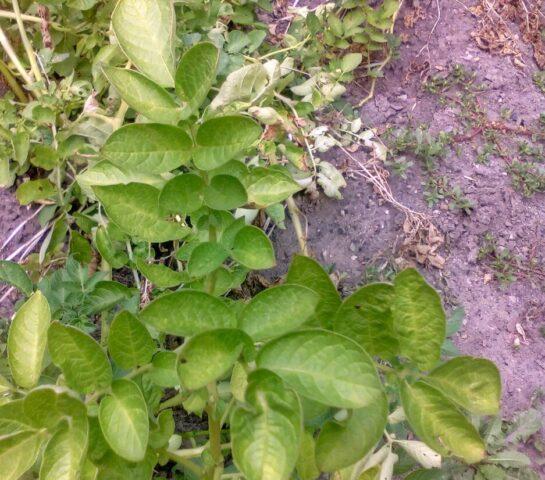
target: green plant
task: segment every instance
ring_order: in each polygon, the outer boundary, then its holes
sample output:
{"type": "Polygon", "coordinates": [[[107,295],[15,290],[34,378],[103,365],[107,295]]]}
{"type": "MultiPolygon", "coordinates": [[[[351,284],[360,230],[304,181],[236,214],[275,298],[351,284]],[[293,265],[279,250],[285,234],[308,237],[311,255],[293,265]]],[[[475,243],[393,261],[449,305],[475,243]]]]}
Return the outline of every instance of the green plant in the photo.
{"type": "Polygon", "coordinates": [[[500,247],[498,244],[497,239],[490,233],[486,233],[483,238],[481,246],[478,255],[478,259],[485,262],[493,270],[495,278],[503,285],[506,285],[516,280],[518,260],[509,249],[500,247]]]}
{"type": "Polygon", "coordinates": [[[545,191],[545,168],[543,165],[536,162],[524,162],[516,160],[508,165],[507,170],[511,177],[514,187],[528,197],[536,193],[545,191]]]}
{"type": "MultiPolygon", "coordinates": [[[[47,297],[37,289],[18,310],[8,332],[7,367],[2,370],[0,465],[3,480],[19,478],[27,469],[43,478],[76,478],[78,474],[100,479],[128,478],[147,479],[155,472],[183,472],[183,478],[218,478],[288,479],[294,469],[304,478],[317,478],[320,471],[336,472],[344,478],[380,470],[388,479],[398,458],[396,451],[403,450],[427,468],[440,465],[441,456],[454,456],[472,464],[485,458],[485,444],[461,409],[482,416],[499,411],[500,381],[496,367],[486,360],[460,356],[442,363],[439,354],[447,328],[439,297],[414,269],[397,274],[392,284],[369,284],[342,301],[325,271],[313,260],[301,256],[293,259],[285,283],[266,289],[248,301],[222,298],[196,290],[184,289],[161,295],[141,309],[136,303],[112,315],[102,296],[95,296],[93,315],[101,317],[99,341],[78,329],[59,322],[63,312],[52,312],[47,297]],[[181,407],[190,412],[206,412],[207,428],[197,435],[178,429],[175,420],[181,407]],[[409,425],[424,443],[407,439],[409,425]]],[[[18,284],[30,282],[14,264],[12,274],[4,277],[18,284]]]]}
{"type": "Polygon", "coordinates": [[[534,83],[539,90],[543,93],[545,93],[545,72],[543,71],[538,71],[533,74],[533,79],[534,83]]]}

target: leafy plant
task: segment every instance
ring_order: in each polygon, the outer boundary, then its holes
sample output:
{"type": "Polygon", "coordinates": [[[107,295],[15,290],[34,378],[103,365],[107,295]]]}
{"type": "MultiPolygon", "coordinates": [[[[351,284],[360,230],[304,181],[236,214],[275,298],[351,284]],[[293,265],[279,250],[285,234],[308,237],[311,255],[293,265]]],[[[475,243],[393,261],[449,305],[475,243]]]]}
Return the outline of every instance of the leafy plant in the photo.
{"type": "MultiPolygon", "coordinates": [[[[447,325],[438,295],[414,269],[398,273],[392,284],[380,283],[364,286],[342,301],[326,272],[314,260],[300,256],[292,262],[285,283],[264,290],[248,301],[220,298],[198,290],[182,289],[162,295],[141,309],[134,305],[101,325],[101,343],[79,329],[59,322],[63,312],[53,312],[41,290],[36,290],[19,309],[10,327],[8,341],[8,369],[4,373],[0,451],[2,478],[17,479],[27,471],[39,473],[40,478],[138,478],[152,478],[154,471],[180,471],[189,478],[219,478],[234,475],[250,479],[289,479],[294,470],[308,478],[317,478],[320,471],[336,472],[344,478],[381,471],[384,479],[394,469],[400,448],[427,468],[440,465],[441,457],[455,457],[472,464],[485,458],[485,444],[463,410],[481,416],[498,413],[501,382],[496,367],[487,360],[461,356],[441,363],[440,352],[447,325]],[[195,438],[176,428],[176,416],[181,405],[190,411],[206,413],[208,428],[195,438]],[[183,337],[183,344],[171,350],[172,336],[183,337]],[[424,443],[407,439],[408,426],[424,443]]],[[[100,314],[110,308],[97,299],[95,311],[100,314]]]]}

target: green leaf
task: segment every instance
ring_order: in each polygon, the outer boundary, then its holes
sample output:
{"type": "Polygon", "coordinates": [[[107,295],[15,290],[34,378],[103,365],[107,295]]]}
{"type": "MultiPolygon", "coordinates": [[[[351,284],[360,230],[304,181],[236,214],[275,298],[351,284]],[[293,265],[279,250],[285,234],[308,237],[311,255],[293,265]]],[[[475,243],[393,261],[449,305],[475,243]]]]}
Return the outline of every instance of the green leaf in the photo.
{"type": "Polygon", "coordinates": [[[55,430],[62,421],[69,420],[70,424],[77,428],[87,430],[87,412],[86,407],[82,401],[72,392],[65,388],[52,385],[44,385],[30,391],[24,399],[24,415],[33,428],[38,429],[46,428],[51,431],[55,430]]]}
{"type": "Polygon", "coordinates": [[[171,214],[180,214],[184,213],[188,214],[198,210],[202,207],[204,199],[205,183],[201,177],[195,174],[187,173],[178,175],[167,182],[160,194],[159,201],[161,211],[171,214]]]}
{"type": "Polygon", "coordinates": [[[164,220],[160,215],[158,201],[160,191],[151,186],[137,183],[131,183],[127,185],[118,185],[94,187],[96,195],[104,206],[109,217],[120,229],[129,234],[150,242],[164,242],[184,238],[191,230],[186,226],[164,220]]]}
{"type": "Polygon", "coordinates": [[[171,351],[159,351],[154,356],[152,360],[152,370],[145,374],[152,382],[161,387],[166,388],[173,388],[179,385],[179,379],[177,371],[177,367],[178,361],[176,352],[171,351]]]}
{"type": "Polygon", "coordinates": [[[155,343],[145,326],[133,315],[127,311],[123,311],[116,316],[111,325],[108,337],[108,349],[111,356],[118,366],[126,370],[149,363],[156,349],[155,343]]]}
{"type": "Polygon", "coordinates": [[[175,422],[172,410],[162,410],[158,415],[156,421],[152,423],[152,427],[150,433],[149,443],[152,448],[156,449],[168,447],[168,442],[170,438],[175,432],[175,422]]]}
{"type": "Polygon", "coordinates": [[[384,359],[392,359],[399,351],[399,343],[394,328],[391,308],[395,297],[394,286],[378,283],[365,286],[359,289],[343,301],[334,318],[334,330],[352,339],[358,343],[371,355],[377,355],[384,359]]]}
{"type": "Polygon", "coordinates": [[[217,329],[202,333],[191,338],[184,345],[180,354],[182,361],[178,368],[181,385],[190,390],[197,390],[224,376],[233,365],[243,350],[248,347],[253,350],[252,340],[241,330],[233,329],[217,329]]]}
{"type": "Polygon", "coordinates": [[[252,169],[248,175],[244,178],[244,184],[246,188],[248,196],[248,202],[259,208],[264,208],[268,206],[285,200],[290,196],[303,188],[297,183],[286,173],[280,170],[261,167],[257,167],[252,169]]]}
{"type": "Polygon", "coordinates": [[[130,107],[150,120],[155,122],[171,124],[175,124],[182,119],[182,113],[181,109],[166,90],[145,76],[137,72],[121,68],[108,67],[104,69],[105,75],[118,92],[121,97],[130,107]]]}
{"type": "Polygon", "coordinates": [[[189,112],[192,113],[198,109],[205,99],[215,79],[217,66],[219,58],[219,52],[215,45],[209,42],[203,42],[195,45],[185,52],[181,60],[177,70],[175,79],[176,87],[176,92],[181,99],[187,102],[189,112]]]}
{"type": "Polygon", "coordinates": [[[71,425],[65,424],[57,431],[49,441],[44,451],[40,471],[40,480],[80,480],[80,473],[87,446],[88,436],[88,425],[87,418],[83,416],[83,420],[71,425]]]}
{"type": "Polygon", "coordinates": [[[48,179],[38,179],[36,180],[31,180],[23,183],[16,189],[15,196],[21,205],[27,205],[36,201],[46,199],[54,195],[56,191],[54,186],[48,179]]]}
{"type": "Polygon", "coordinates": [[[270,240],[264,232],[255,226],[243,226],[234,237],[234,244],[231,253],[231,257],[240,264],[250,269],[258,270],[271,268],[276,265],[276,261],[272,244],[270,240]]]}
{"type": "Polygon", "coordinates": [[[41,292],[37,291],[21,306],[14,317],[9,330],[7,343],[8,355],[8,360],[13,379],[18,385],[24,388],[32,388],[37,384],[41,374],[47,339],[46,335],[51,322],[51,312],[47,301],[41,292]]]}
{"type": "Polygon", "coordinates": [[[499,372],[495,364],[489,360],[461,355],[434,369],[424,380],[439,390],[451,400],[472,413],[483,415],[495,415],[499,412],[501,393],[501,380],[499,372]]]}
{"type": "Polygon", "coordinates": [[[117,130],[108,138],[101,151],[102,155],[113,164],[127,171],[154,174],[159,174],[171,171],[187,163],[191,157],[192,141],[185,131],[175,126],[149,123],[150,124],[129,124],[117,130]]]}
{"type": "Polygon", "coordinates": [[[251,299],[242,311],[239,324],[242,329],[256,341],[264,341],[287,333],[296,329],[308,321],[314,314],[319,301],[319,295],[305,286],[284,284],[264,290],[251,299]]]}
{"type": "Polygon", "coordinates": [[[128,255],[123,251],[117,251],[110,237],[107,228],[101,226],[96,229],[95,239],[96,247],[102,258],[114,269],[118,269],[127,264],[129,260],[128,255]]]}
{"type": "Polygon", "coordinates": [[[425,370],[434,367],[440,357],[440,349],[445,337],[446,321],[440,298],[436,291],[428,285],[422,276],[414,269],[407,269],[398,274],[394,280],[395,298],[392,307],[392,311],[394,322],[394,329],[398,336],[400,347],[400,353],[414,362],[420,369],[425,370]]]}
{"type": "Polygon", "coordinates": [[[442,471],[438,469],[420,469],[413,472],[407,476],[405,480],[445,480],[445,478],[442,471]]]}
{"type": "Polygon", "coordinates": [[[236,319],[230,309],[220,300],[203,292],[188,290],[183,290],[165,295],[153,301],[141,311],[140,318],[143,322],[152,326],[161,332],[186,337],[217,328],[236,328],[236,319]]]}
{"type": "Polygon", "coordinates": [[[108,161],[101,161],[76,176],[77,181],[83,193],[91,199],[96,199],[92,187],[95,186],[107,186],[120,184],[141,183],[151,185],[160,188],[166,183],[163,177],[159,175],[153,175],[145,173],[125,171],[114,165],[108,161]]]}
{"type": "Polygon", "coordinates": [[[34,430],[35,428],[31,419],[26,416],[24,409],[24,402],[23,398],[18,400],[13,400],[7,403],[0,405],[0,438],[5,436],[24,431],[34,430]]]}
{"type": "Polygon", "coordinates": [[[268,85],[268,73],[266,68],[260,63],[253,63],[244,66],[230,73],[222,84],[220,90],[211,103],[211,109],[216,110],[221,109],[236,102],[245,102],[249,103],[261,95],[264,94],[268,85]]]}
{"type": "Polygon", "coordinates": [[[248,408],[236,407],[231,416],[231,435],[233,459],[238,468],[248,480],[287,480],[295,466],[298,456],[299,446],[302,433],[302,417],[301,408],[297,397],[291,390],[286,390],[280,379],[269,371],[258,370],[249,375],[249,384],[246,393],[246,401],[248,408]]]}
{"type": "Polygon", "coordinates": [[[50,327],[48,333],[48,344],[49,352],[54,363],[63,371],[67,384],[76,391],[83,393],[88,393],[108,387],[112,380],[112,371],[106,355],[100,346],[93,338],[74,327],[62,325],[55,321],[50,327]]]}
{"type": "Polygon", "coordinates": [[[198,168],[204,170],[211,170],[224,164],[251,146],[260,136],[262,131],[260,126],[253,120],[247,117],[239,116],[224,116],[211,119],[204,122],[197,131],[196,138],[196,147],[193,153],[193,161],[198,168]]]}
{"type": "Polygon", "coordinates": [[[140,480],[148,480],[152,479],[158,458],[158,454],[149,448],[143,461],[135,463],[127,461],[115,454],[110,450],[100,459],[99,472],[98,476],[96,480],[125,480],[129,479],[140,480]]]}
{"type": "Polygon", "coordinates": [[[33,152],[35,156],[31,159],[31,163],[36,166],[45,170],[52,170],[59,162],[59,156],[57,151],[53,148],[47,145],[35,145],[33,152]]]}
{"type": "Polygon", "coordinates": [[[247,200],[246,190],[242,184],[236,177],[229,175],[217,175],[212,178],[204,193],[204,200],[206,205],[212,209],[221,210],[232,210],[245,204],[247,200]]]}
{"type": "Polygon", "coordinates": [[[200,277],[208,274],[219,268],[228,256],[228,252],[223,248],[221,244],[214,242],[202,242],[195,247],[191,252],[187,267],[189,275],[192,277],[200,277]]]}
{"type": "Polygon", "coordinates": [[[305,430],[302,436],[298,460],[297,459],[296,469],[298,476],[301,480],[316,480],[320,475],[320,471],[316,463],[315,454],[315,440],[311,430],[305,430]]]}
{"type": "Polygon", "coordinates": [[[141,259],[137,258],[135,263],[139,271],[155,286],[159,288],[171,288],[179,285],[187,280],[186,275],[182,272],[176,271],[171,269],[165,265],[161,264],[154,264],[148,263],[141,259]]]}
{"type": "Polygon", "coordinates": [[[74,259],[80,263],[85,264],[89,264],[93,257],[93,251],[89,243],[85,237],[76,230],[70,230],[70,236],[69,253],[74,259]]]}
{"type": "Polygon", "coordinates": [[[487,462],[498,464],[506,468],[515,468],[528,467],[532,465],[532,461],[528,456],[521,452],[514,450],[505,450],[487,458],[487,462]]]}
{"type": "Polygon", "coordinates": [[[444,397],[442,393],[423,382],[419,381],[411,385],[404,383],[401,389],[401,400],[407,418],[414,432],[430,447],[443,456],[458,456],[467,463],[476,463],[483,459],[485,454],[485,446],[478,433],[471,423],[465,418],[451,401],[444,397]]]}
{"type": "Polygon", "coordinates": [[[18,480],[35,462],[38,456],[41,447],[46,437],[43,431],[38,432],[32,431],[26,431],[0,437],[0,477],[3,480],[18,480]]]}
{"type": "Polygon", "coordinates": [[[371,358],[359,345],[347,338],[332,332],[317,330],[308,330],[288,334],[265,345],[259,353],[256,361],[259,368],[266,368],[278,374],[288,386],[309,399],[337,408],[363,408],[380,401],[384,396],[382,386],[371,358]]]}
{"type": "Polygon", "coordinates": [[[316,323],[324,327],[330,329],[334,315],[341,303],[340,296],[330,277],[318,262],[308,257],[301,255],[295,255],[289,268],[286,279],[286,283],[300,285],[309,288],[318,294],[320,298],[313,319],[308,323],[316,323]]]}
{"type": "Polygon", "coordinates": [[[99,409],[99,420],[102,431],[106,440],[114,452],[121,457],[131,462],[140,462],[145,458],[149,434],[149,425],[147,407],[143,396],[139,388],[132,380],[121,379],[112,382],[111,393],[102,399],[99,409]]]}
{"type": "Polygon", "coordinates": [[[350,53],[346,55],[341,59],[341,68],[344,73],[350,72],[356,69],[361,63],[363,58],[361,53],[350,53]]]}
{"type": "Polygon", "coordinates": [[[331,472],[345,468],[353,464],[370,452],[381,438],[387,422],[388,406],[386,395],[382,395],[376,402],[366,407],[352,411],[349,418],[343,422],[339,422],[333,419],[325,423],[318,437],[316,444],[316,460],[319,467],[322,471],[331,472]]]}
{"type": "Polygon", "coordinates": [[[159,84],[171,88],[174,84],[174,71],[175,67],[174,52],[175,20],[174,8],[171,1],[157,0],[119,0],[112,14],[111,23],[120,47],[129,59],[140,71],[159,84]]]}
{"type": "Polygon", "coordinates": [[[25,270],[17,263],[0,259],[0,281],[14,286],[26,296],[30,296],[33,291],[33,284],[25,270]]]}
{"type": "Polygon", "coordinates": [[[91,292],[87,295],[82,303],[81,308],[82,313],[86,315],[93,315],[107,310],[126,300],[130,299],[133,295],[133,290],[118,282],[112,281],[101,281],[96,284],[91,292]]]}

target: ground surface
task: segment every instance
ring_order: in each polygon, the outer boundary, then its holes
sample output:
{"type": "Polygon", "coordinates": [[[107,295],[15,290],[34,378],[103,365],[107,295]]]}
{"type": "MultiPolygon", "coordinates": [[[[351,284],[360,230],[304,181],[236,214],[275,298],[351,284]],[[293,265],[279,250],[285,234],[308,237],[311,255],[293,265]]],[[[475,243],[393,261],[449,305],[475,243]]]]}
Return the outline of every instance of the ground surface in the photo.
{"type": "MultiPolygon", "coordinates": [[[[494,279],[490,280],[491,269],[477,258],[485,234],[489,232],[496,238],[499,246],[509,248],[514,255],[543,266],[545,234],[545,194],[538,193],[528,199],[514,189],[504,159],[491,155],[488,164],[476,164],[476,158],[482,142],[476,137],[460,143],[461,153],[451,152],[440,160],[439,172],[457,184],[474,205],[472,214],[448,211],[445,201],[430,209],[423,198],[424,171],[417,162],[407,173],[407,180],[391,175],[390,182],[396,198],[409,207],[429,214],[446,238],[442,253],[446,258],[444,270],[426,269],[424,273],[435,287],[441,289],[448,304],[464,306],[466,313],[464,325],[454,340],[462,352],[495,360],[501,370],[504,388],[503,401],[504,414],[508,417],[518,411],[529,407],[535,395],[545,390],[545,338],[539,329],[545,327],[545,287],[542,276],[529,274],[503,287],[494,279]]],[[[388,124],[403,126],[429,124],[431,132],[448,131],[457,126],[458,110],[441,104],[438,96],[424,91],[419,70],[428,61],[431,75],[449,70],[455,64],[461,64],[475,73],[486,89],[477,96],[490,120],[497,120],[503,108],[510,108],[512,124],[535,125],[540,113],[545,112],[545,96],[532,83],[532,74],[536,69],[528,48],[520,58],[527,64],[526,68],[517,67],[511,58],[489,54],[479,49],[470,36],[477,21],[463,6],[450,0],[440,0],[441,17],[431,37],[430,32],[438,19],[434,2],[426,12],[426,17],[410,30],[402,28],[408,39],[400,48],[400,55],[378,86],[376,97],[362,109],[361,116],[366,125],[383,129],[388,124]]],[[[303,201],[302,208],[309,221],[309,244],[318,259],[347,275],[345,282],[347,289],[361,281],[368,267],[389,269],[403,237],[403,215],[387,204],[381,204],[370,186],[358,178],[349,180],[342,202],[321,198],[316,204],[303,201]]],[[[286,265],[291,254],[298,249],[289,226],[285,231],[276,233],[280,264],[286,265]]],[[[342,154],[334,154],[338,164],[342,163],[342,154]]],[[[366,159],[366,153],[355,153],[359,158],[366,159]]]]}
{"type": "MultiPolygon", "coordinates": [[[[487,164],[476,164],[476,158],[483,145],[483,139],[478,135],[468,139],[460,139],[458,153],[452,150],[439,161],[439,173],[458,185],[474,206],[472,214],[449,210],[445,201],[429,208],[424,200],[422,183],[426,182],[426,174],[417,161],[408,171],[406,180],[392,175],[390,182],[394,194],[401,203],[430,215],[446,238],[441,254],[447,259],[443,270],[428,268],[422,270],[433,285],[441,290],[448,306],[462,305],[466,312],[466,320],[454,340],[462,352],[495,360],[501,370],[504,387],[504,414],[509,417],[518,411],[528,408],[537,392],[545,389],[545,339],[539,328],[545,327],[545,283],[542,275],[524,267],[531,261],[543,266],[545,234],[545,194],[538,193],[528,199],[514,189],[510,177],[506,172],[506,159],[492,154],[487,164]],[[488,263],[477,259],[486,232],[492,233],[500,248],[508,248],[514,257],[522,258],[521,269],[516,269],[517,281],[501,287],[488,263]]],[[[545,112],[545,96],[532,83],[532,74],[536,69],[529,49],[523,46],[520,58],[527,66],[517,66],[512,58],[488,53],[479,49],[471,37],[477,21],[459,2],[448,0],[439,0],[439,11],[435,2],[428,6],[423,2],[425,16],[411,29],[400,26],[408,41],[401,46],[400,54],[378,84],[376,96],[362,109],[361,116],[366,125],[384,131],[387,125],[402,127],[427,123],[432,133],[456,129],[460,111],[440,102],[439,97],[422,89],[423,77],[449,71],[456,64],[463,64],[486,88],[476,96],[489,119],[495,122],[507,108],[511,125],[535,125],[540,113],[545,112]]],[[[371,270],[385,275],[398,256],[398,249],[403,239],[403,215],[387,204],[381,203],[371,187],[360,178],[349,178],[343,201],[320,198],[318,202],[311,202],[304,198],[297,199],[309,221],[308,230],[310,247],[321,262],[334,265],[337,271],[347,275],[342,284],[348,292],[371,270]]],[[[30,215],[31,211],[18,206],[11,193],[0,191],[0,246],[19,223],[30,215]]],[[[279,264],[286,266],[297,248],[292,228],[274,233],[279,264]]],[[[39,228],[36,221],[30,221],[0,255],[3,259],[39,228]]],[[[333,152],[325,154],[338,164],[343,164],[342,153],[333,152]]],[[[356,89],[352,93],[354,99],[362,98],[367,93],[356,89]]],[[[511,147],[515,141],[507,134],[501,141],[511,147]]],[[[367,154],[357,151],[356,155],[364,161],[367,154]]],[[[4,304],[2,314],[8,312],[4,304]]]]}

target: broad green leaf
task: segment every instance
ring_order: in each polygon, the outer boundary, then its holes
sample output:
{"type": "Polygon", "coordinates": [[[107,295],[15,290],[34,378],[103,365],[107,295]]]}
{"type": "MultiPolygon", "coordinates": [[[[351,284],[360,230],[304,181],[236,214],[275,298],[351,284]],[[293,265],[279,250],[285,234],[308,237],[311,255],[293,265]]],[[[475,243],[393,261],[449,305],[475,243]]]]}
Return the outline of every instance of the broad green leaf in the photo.
{"type": "Polygon", "coordinates": [[[257,341],[267,340],[284,334],[296,329],[308,321],[314,314],[319,301],[318,294],[305,286],[284,284],[264,290],[253,297],[243,310],[240,316],[240,328],[257,341]]]}
{"type": "Polygon", "coordinates": [[[212,209],[221,210],[232,210],[245,204],[247,199],[246,191],[243,185],[236,177],[229,175],[217,175],[212,178],[204,193],[204,200],[206,205],[212,209]]]}
{"type": "Polygon", "coordinates": [[[187,268],[189,275],[194,278],[203,276],[208,274],[220,267],[228,256],[228,253],[221,244],[214,242],[202,242],[193,249],[190,255],[187,268]]]}
{"type": "Polygon", "coordinates": [[[101,256],[112,268],[117,269],[127,264],[129,260],[128,256],[123,249],[123,251],[117,251],[106,227],[101,226],[96,229],[95,239],[96,247],[101,256]]]}
{"type": "Polygon", "coordinates": [[[145,326],[133,315],[127,311],[123,311],[116,316],[111,325],[108,336],[108,349],[111,356],[118,366],[126,370],[149,363],[156,349],[155,343],[145,326]]]}
{"type": "Polygon", "coordinates": [[[87,446],[88,436],[88,425],[87,418],[83,417],[84,421],[68,424],[64,424],[53,436],[49,441],[44,451],[40,471],[40,480],[80,480],[80,475],[87,446]]]}
{"type": "Polygon", "coordinates": [[[231,257],[240,264],[250,269],[258,270],[271,268],[276,265],[276,261],[272,244],[270,240],[264,232],[257,227],[253,226],[243,226],[235,236],[231,253],[231,257]]]}
{"type": "Polygon", "coordinates": [[[301,480],[316,480],[320,475],[320,471],[316,463],[315,452],[315,440],[311,430],[305,430],[302,436],[298,459],[296,465],[296,469],[298,476],[301,480]]]}
{"type": "Polygon", "coordinates": [[[388,284],[375,283],[365,286],[359,289],[350,296],[344,300],[334,317],[334,330],[352,339],[358,343],[371,355],[376,355],[385,359],[389,359],[395,356],[399,350],[399,343],[394,328],[391,308],[395,297],[394,287],[388,284]]]}
{"type": "Polygon", "coordinates": [[[172,410],[168,409],[169,410],[162,410],[158,415],[156,420],[152,423],[152,427],[150,430],[150,436],[149,441],[150,447],[156,449],[168,447],[168,442],[171,436],[174,434],[176,426],[172,410]]]}
{"type": "Polygon", "coordinates": [[[163,242],[180,239],[186,236],[190,230],[187,226],[164,220],[160,214],[158,201],[160,191],[151,186],[137,183],[133,183],[126,185],[118,185],[94,187],[96,195],[104,206],[109,217],[119,228],[128,234],[150,242],[163,242]]]}
{"type": "Polygon", "coordinates": [[[136,265],[139,271],[154,285],[159,288],[171,288],[177,286],[186,281],[187,277],[184,273],[171,269],[165,265],[161,264],[150,264],[140,259],[136,259],[136,265]]]}
{"type": "Polygon", "coordinates": [[[56,322],[50,325],[48,333],[48,344],[49,352],[53,361],[63,372],[68,386],[81,393],[88,393],[108,387],[112,380],[112,371],[106,355],[100,346],[93,338],[74,327],[62,325],[56,322]]]}
{"type": "Polygon", "coordinates": [[[291,391],[285,388],[280,378],[270,372],[258,369],[249,376],[249,384],[246,393],[246,401],[250,408],[236,407],[231,416],[231,435],[233,459],[236,465],[248,480],[288,480],[297,461],[300,441],[302,433],[302,418],[301,409],[297,396],[291,391]]]}
{"type": "Polygon", "coordinates": [[[422,276],[414,269],[407,269],[398,274],[394,280],[395,298],[392,307],[394,330],[397,334],[399,341],[401,355],[405,356],[414,362],[420,369],[425,370],[434,367],[440,357],[440,349],[445,337],[446,321],[440,298],[436,291],[428,285],[422,276]]]}
{"type": "Polygon", "coordinates": [[[516,450],[505,450],[500,452],[499,452],[494,455],[487,458],[487,462],[498,464],[506,468],[511,467],[519,468],[524,467],[529,467],[532,463],[531,459],[525,454],[516,450]]]}
{"type": "Polygon", "coordinates": [[[137,385],[131,380],[122,379],[112,382],[111,393],[101,400],[99,410],[99,420],[102,431],[106,440],[114,452],[121,457],[131,462],[140,462],[145,458],[149,434],[149,425],[147,407],[143,396],[137,385]]]}
{"type": "Polygon", "coordinates": [[[27,470],[31,468],[37,458],[44,440],[47,438],[44,431],[25,431],[9,435],[0,437],[0,478],[3,480],[18,480],[27,470]]]}
{"type": "Polygon", "coordinates": [[[100,459],[99,468],[99,472],[96,480],[151,480],[153,476],[154,471],[158,458],[158,454],[150,449],[148,449],[145,456],[144,460],[136,463],[127,461],[120,457],[110,450],[100,459]]]}
{"type": "Polygon", "coordinates": [[[96,284],[91,292],[87,295],[82,303],[81,308],[82,313],[86,315],[93,315],[110,309],[120,303],[130,299],[133,295],[134,290],[118,282],[112,281],[101,281],[96,284]]]}
{"type": "Polygon", "coordinates": [[[307,287],[316,292],[320,298],[313,319],[316,319],[316,323],[325,328],[330,329],[334,315],[341,303],[340,295],[328,274],[317,261],[302,255],[295,255],[289,268],[286,279],[286,283],[300,285],[307,287]]]}
{"type": "Polygon", "coordinates": [[[257,367],[269,369],[279,375],[288,386],[309,399],[337,408],[362,408],[381,401],[384,395],[381,383],[371,358],[360,346],[351,340],[335,333],[321,330],[308,330],[288,334],[265,345],[257,356],[257,367]]]}
{"type": "Polygon", "coordinates": [[[299,191],[303,188],[290,177],[288,173],[277,169],[257,167],[250,170],[250,172],[243,180],[248,196],[248,202],[259,208],[264,208],[268,206],[285,200],[293,194],[299,191]]]}
{"type": "Polygon", "coordinates": [[[93,256],[93,251],[91,246],[85,236],[81,234],[76,230],[71,230],[70,233],[69,254],[77,261],[82,264],[88,264],[92,262],[93,256]]]}
{"type": "Polygon", "coordinates": [[[178,361],[177,354],[173,351],[159,351],[154,356],[152,360],[152,370],[145,375],[155,384],[164,388],[173,388],[179,385],[179,380],[177,371],[178,361]]]}
{"type": "Polygon", "coordinates": [[[18,400],[13,400],[7,403],[0,405],[0,438],[5,436],[24,431],[34,430],[35,427],[31,419],[26,416],[24,409],[24,402],[23,398],[18,400]]]}
{"type": "Polygon", "coordinates": [[[499,372],[495,364],[486,359],[463,356],[452,359],[435,369],[426,377],[425,381],[438,389],[450,399],[472,413],[483,415],[495,415],[499,412],[501,393],[501,380],[499,372]]]}
{"type": "Polygon", "coordinates": [[[220,166],[226,163],[252,145],[260,136],[262,131],[260,126],[253,120],[247,117],[233,115],[213,118],[204,122],[197,131],[196,138],[196,145],[193,155],[193,161],[198,168],[204,170],[211,170],[220,166]]]}
{"type": "Polygon", "coordinates": [[[188,110],[191,114],[198,109],[205,99],[215,79],[217,66],[219,58],[219,52],[215,45],[209,42],[203,42],[195,45],[185,52],[176,71],[175,83],[178,96],[188,104],[188,110]]]}
{"type": "Polygon", "coordinates": [[[4,282],[14,286],[26,296],[31,296],[33,289],[33,284],[25,270],[17,263],[0,259],[0,282],[4,282]]]}
{"type": "Polygon", "coordinates": [[[166,183],[164,178],[159,175],[154,175],[146,173],[122,170],[122,169],[108,161],[101,161],[76,176],[77,181],[84,194],[91,199],[96,199],[92,187],[95,186],[106,186],[122,184],[125,185],[132,183],[140,183],[149,185],[160,188],[166,183]]]}
{"type": "Polygon", "coordinates": [[[71,425],[81,429],[87,430],[87,411],[85,406],[81,400],[72,392],[66,388],[50,385],[45,385],[34,389],[28,393],[23,402],[24,414],[29,423],[36,429],[46,428],[50,431],[54,431],[61,422],[68,419],[71,425]]]}
{"type": "Polygon", "coordinates": [[[83,464],[81,470],[80,480],[97,480],[99,471],[98,472],[98,467],[92,463],[89,459],[85,459],[83,464]]]}
{"type": "Polygon", "coordinates": [[[151,79],[161,85],[168,87],[174,86],[174,73],[175,67],[174,52],[175,18],[173,2],[164,0],[119,0],[112,14],[111,21],[112,27],[121,48],[128,58],[137,68],[151,79]]]}
{"type": "Polygon", "coordinates": [[[325,423],[318,437],[316,444],[316,461],[321,470],[327,472],[332,472],[352,465],[372,450],[381,438],[387,422],[388,408],[387,396],[383,394],[376,402],[360,409],[353,410],[347,420],[340,422],[333,419],[325,423]]]}
{"type": "Polygon", "coordinates": [[[439,391],[423,382],[419,381],[411,385],[404,383],[401,389],[401,400],[407,418],[412,428],[419,438],[442,456],[456,456],[468,463],[476,463],[483,459],[485,454],[485,447],[477,431],[473,426],[460,412],[453,403],[449,400],[439,391]]]}
{"type": "Polygon", "coordinates": [[[178,175],[167,182],[164,187],[159,197],[160,210],[170,214],[180,214],[184,213],[189,214],[201,208],[203,204],[204,198],[205,183],[203,179],[196,174],[187,173],[178,175]]]}
{"type": "Polygon", "coordinates": [[[203,292],[191,290],[183,290],[169,294],[164,295],[153,301],[141,311],[140,318],[143,322],[152,326],[161,332],[186,337],[217,328],[236,328],[236,319],[230,309],[220,300],[203,292]]]}
{"type": "Polygon", "coordinates": [[[17,199],[21,205],[27,205],[36,201],[46,199],[53,196],[56,192],[55,187],[48,179],[38,179],[36,180],[31,180],[20,184],[15,193],[17,199]]]}
{"type": "Polygon", "coordinates": [[[180,354],[182,361],[178,368],[181,385],[190,390],[197,390],[224,376],[233,365],[243,350],[248,347],[253,350],[252,340],[241,330],[233,329],[219,329],[208,331],[195,336],[188,340],[184,345],[180,354]]]}
{"type": "Polygon", "coordinates": [[[182,119],[182,112],[180,107],[173,99],[166,90],[142,74],[134,71],[121,68],[108,67],[103,69],[106,77],[119,93],[121,97],[130,107],[150,120],[155,122],[171,124],[175,124],[182,119]]]}
{"type": "Polygon", "coordinates": [[[192,141],[185,131],[175,126],[149,123],[150,124],[129,124],[117,130],[108,138],[101,151],[102,155],[113,164],[127,171],[151,174],[159,174],[171,171],[187,163],[191,157],[192,141]]]}
{"type": "Polygon", "coordinates": [[[41,374],[47,339],[47,333],[51,320],[51,312],[47,301],[41,292],[37,291],[19,308],[10,326],[7,340],[8,360],[13,379],[18,385],[24,388],[32,388],[37,384],[41,374]]]}
{"type": "Polygon", "coordinates": [[[52,170],[58,164],[60,159],[57,150],[47,145],[35,145],[33,150],[34,156],[31,160],[31,163],[36,166],[45,170],[52,170]]]}

